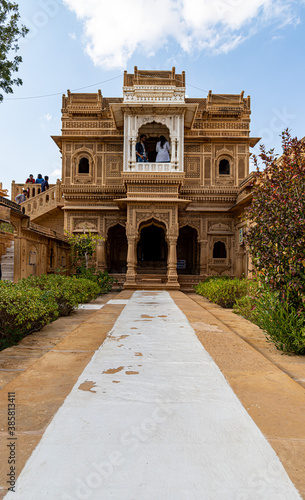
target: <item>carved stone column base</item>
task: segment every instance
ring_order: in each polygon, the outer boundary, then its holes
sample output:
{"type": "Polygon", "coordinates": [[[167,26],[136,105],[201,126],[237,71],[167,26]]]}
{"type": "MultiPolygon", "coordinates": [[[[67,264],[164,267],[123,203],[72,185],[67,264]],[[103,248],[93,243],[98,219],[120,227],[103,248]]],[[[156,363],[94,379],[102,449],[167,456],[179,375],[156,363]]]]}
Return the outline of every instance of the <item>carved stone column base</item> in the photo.
{"type": "Polygon", "coordinates": [[[124,284],[124,288],[128,288],[126,287],[131,286],[133,287],[136,286],[136,275],[134,274],[135,275],[131,275],[127,276],[126,274],[126,279],[124,284]]]}
{"type": "Polygon", "coordinates": [[[168,272],[167,277],[168,275],[167,284],[168,286],[180,289],[180,286],[178,282],[177,265],[177,249],[176,251],[177,238],[170,238],[169,241],[169,245],[168,266],[168,272]]]}
{"type": "Polygon", "coordinates": [[[178,290],[180,289],[180,285],[177,278],[176,279],[173,277],[168,277],[168,280],[166,285],[166,289],[173,289],[178,290]]]}
{"type": "Polygon", "coordinates": [[[128,238],[128,244],[127,263],[127,267],[126,280],[124,286],[125,289],[129,286],[135,286],[136,284],[136,274],[137,276],[136,267],[136,249],[135,238],[128,238]]]}

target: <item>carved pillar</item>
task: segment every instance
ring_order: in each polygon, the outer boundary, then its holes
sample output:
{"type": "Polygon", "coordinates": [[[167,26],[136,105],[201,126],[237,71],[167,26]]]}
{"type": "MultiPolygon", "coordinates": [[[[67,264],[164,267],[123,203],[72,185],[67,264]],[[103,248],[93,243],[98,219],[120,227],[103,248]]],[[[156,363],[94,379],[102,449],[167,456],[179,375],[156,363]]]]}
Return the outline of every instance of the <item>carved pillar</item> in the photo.
{"type": "Polygon", "coordinates": [[[61,184],[61,181],[58,179],[57,178],[56,185],[56,203],[58,204],[62,202],[61,184]]]}
{"type": "Polygon", "coordinates": [[[125,285],[135,284],[136,282],[136,265],[137,261],[136,256],[136,240],[135,236],[129,236],[128,239],[127,265],[126,280],[125,285]]]}
{"type": "Polygon", "coordinates": [[[98,244],[96,250],[96,265],[99,270],[104,271],[107,269],[106,256],[106,243],[105,239],[98,240],[98,244]]]}
{"type": "Polygon", "coordinates": [[[200,275],[204,275],[207,274],[208,254],[208,240],[200,240],[200,275]]]}
{"type": "Polygon", "coordinates": [[[176,237],[171,236],[168,240],[169,244],[168,257],[168,268],[167,272],[168,284],[172,285],[176,285],[179,286],[178,282],[177,267],[177,237],[175,236],[176,237]]]}
{"type": "Polygon", "coordinates": [[[132,138],[131,143],[131,149],[132,147],[131,154],[131,160],[134,164],[136,161],[136,138],[132,138]]]}
{"type": "Polygon", "coordinates": [[[171,162],[174,163],[176,162],[176,143],[177,139],[175,138],[171,138],[171,162]]]}

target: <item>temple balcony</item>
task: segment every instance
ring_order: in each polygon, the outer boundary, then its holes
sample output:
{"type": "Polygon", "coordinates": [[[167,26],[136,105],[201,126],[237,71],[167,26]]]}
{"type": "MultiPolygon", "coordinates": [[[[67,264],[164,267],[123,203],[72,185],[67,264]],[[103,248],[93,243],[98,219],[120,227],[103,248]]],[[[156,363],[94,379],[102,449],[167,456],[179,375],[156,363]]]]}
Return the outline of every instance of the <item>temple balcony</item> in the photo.
{"type": "Polygon", "coordinates": [[[20,205],[25,214],[30,216],[30,220],[32,221],[52,211],[62,207],[64,203],[62,188],[59,179],[56,184],[50,184],[48,189],[42,193],[40,184],[16,184],[13,180],[12,187],[12,200],[14,201],[16,195],[22,192],[22,189],[29,189],[29,198],[20,205]]]}
{"type": "MultiPolygon", "coordinates": [[[[31,183],[16,183],[13,179],[11,186],[11,197],[12,201],[15,201],[15,197],[19,194],[22,194],[23,190],[27,190],[28,194],[27,197],[28,199],[34,197],[39,194],[41,193],[41,184],[31,183]]],[[[49,188],[51,188],[55,186],[55,184],[49,184],[49,188]]]]}
{"type": "Polygon", "coordinates": [[[164,163],[154,162],[146,162],[148,163],[142,162],[129,162],[129,167],[128,171],[133,172],[177,172],[179,171],[178,166],[178,162],[168,162],[164,163]]]}

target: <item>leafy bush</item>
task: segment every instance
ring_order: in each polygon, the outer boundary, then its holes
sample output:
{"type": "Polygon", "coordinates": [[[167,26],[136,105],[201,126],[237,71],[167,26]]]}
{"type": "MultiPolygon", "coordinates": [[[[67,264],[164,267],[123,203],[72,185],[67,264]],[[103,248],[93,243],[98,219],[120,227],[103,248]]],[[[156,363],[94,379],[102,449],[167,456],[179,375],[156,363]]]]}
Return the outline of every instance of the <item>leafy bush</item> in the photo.
{"type": "Polygon", "coordinates": [[[265,290],[261,297],[257,299],[256,306],[253,312],[253,321],[266,333],[268,338],[275,344],[278,349],[286,353],[305,354],[305,318],[288,300],[282,301],[278,292],[273,292],[265,290]]]}
{"type": "MultiPolygon", "coordinates": [[[[292,138],[287,128],[282,135],[283,155],[278,159],[273,150],[268,151],[261,145],[261,152],[259,156],[265,167],[262,172],[257,171],[252,193],[253,197],[252,204],[245,210],[245,215],[249,228],[245,236],[245,241],[249,248],[254,266],[260,277],[272,290],[279,292],[283,303],[288,300],[290,304],[300,312],[304,311],[305,303],[305,166],[304,143],[296,138],[292,138]]],[[[257,158],[253,157],[257,166],[257,158]]]]}
{"type": "Polygon", "coordinates": [[[99,270],[96,270],[93,266],[87,269],[84,267],[78,267],[77,270],[77,278],[84,278],[92,281],[98,284],[100,289],[100,293],[103,294],[110,292],[112,287],[112,284],[117,282],[117,280],[108,274],[107,270],[103,272],[99,270]]]}
{"type": "Polygon", "coordinates": [[[254,286],[250,280],[234,278],[233,279],[220,277],[213,277],[199,283],[195,288],[195,292],[207,298],[213,302],[225,308],[232,308],[237,300],[244,296],[246,296],[251,287],[254,286]]]}
{"type": "Polygon", "coordinates": [[[250,321],[255,323],[255,313],[257,305],[257,301],[262,295],[264,293],[265,287],[255,280],[248,281],[247,293],[236,300],[235,304],[233,306],[233,312],[249,320],[250,321]]]}
{"type": "Polygon", "coordinates": [[[55,300],[53,296],[37,288],[36,289],[26,285],[20,286],[14,284],[7,281],[0,281],[0,317],[1,321],[0,332],[0,340],[2,345],[6,346],[9,340],[12,344],[24,336],[40,329],[45,325],[58,317],[58,308],[55,300]]]}
{"type": "Polygon", "coordinates": [[[38,287],[46,293],[51,294],[56,301],[60,317],[68,315],[81,303],[87,302],[97,297],[100,292],[98,285],[90,280],[84,279],[76,279],[76,277],[67,277],[59,275],[43,275],[39,277],[30,277],[22,281],[33,287],[38,287]]]}
{"type": "Polygon", "coordinates": [[[272,341],[278,349],[286,353],[305,354],[305,316],[299,308],[295,307],[294,300],[290,300],[289,292],[282,293],[272,291],[267,285],[263,285],[254,280],[226,279],[215,277],[206,280],[198,284],[196,288],[196,292],[223,307],[232,308],[233,306],[234,312],[244,317],[259,326],[265,333],[270,341],[272,341]]]}
{"type": "Polygon", "coordinates": [[[256,307],[256,299],[250,296],[246,295],[236,300],[235,304],[233,306],[233,312],[234,312],[239,315],[252,322],[255,322],[255,314],[254,314],[256,307]]]}
{"type": "Polygon", "coordinates": [[[100,293],[100,286],[95,282],[87,279],[57,275],[43,275],[39,277],[31,276],[14,284],[7,281],[0,281],[0,350],[17,342],[26,335],[39,330],[45,325],[60,316],[65,316],[69,314],[81,303],[87,302],[97,297],[100,293]]]}

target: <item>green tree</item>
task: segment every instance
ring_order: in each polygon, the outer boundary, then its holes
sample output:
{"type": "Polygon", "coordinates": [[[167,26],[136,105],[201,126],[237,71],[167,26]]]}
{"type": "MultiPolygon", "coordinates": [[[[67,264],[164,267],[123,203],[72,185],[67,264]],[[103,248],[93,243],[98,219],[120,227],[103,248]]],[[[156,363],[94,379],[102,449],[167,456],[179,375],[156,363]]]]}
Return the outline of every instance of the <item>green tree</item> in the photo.
{"type": "Polygon", "coordinates": [[[272,150],[267,152],[264,146],[261,147],[260,157],[265,168],[261,173],[258,168],[258,158],[253,158],[257,167],[256,177],[253,188],[253,201],[245,213],[250,226],[245,239],[252,257],[254,266],[263,280],[270,288],[279,292],[283,301],[287,301],[300,312],[305,306],[305,150],[304,143],[296,138],[292,138],[287,128],[282,135],[283,155],[278,159],[272,150]]]}
{"type": "MultiPolygon", "coordinates": [[[[19,26],[19,20],[20,16],[18,8],[18,4],[10,2],[4,0],[0,0],[0,88],[6,93],[13,93],[13,85],[22,85],[22,80],[19,78],[14,78],[13,73],[18,72],[19,65],[22,61],[21,56],[13,54],[19,50],[18,41],[21,37],[25,37],[29,30],[23,25],[19,26]]],[[[3,102],[3,96],[0,92],[0,102],[3,102]]]]}
{"type": "Polygon", "coordinates": [[[67,233],[69,242],[71,246],[72,252],[72,259],[74,265],[79,264],[81,268],[85,268],[88,269],[89,261],[93,254],[95,250],[99,240],[103,239],[101,236],[95,235],[90,232],[91,231],[87,232],[84,228],[84,232],[79,234],[67,233]]]}

